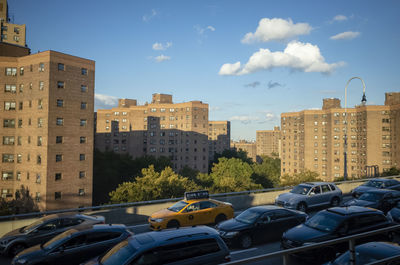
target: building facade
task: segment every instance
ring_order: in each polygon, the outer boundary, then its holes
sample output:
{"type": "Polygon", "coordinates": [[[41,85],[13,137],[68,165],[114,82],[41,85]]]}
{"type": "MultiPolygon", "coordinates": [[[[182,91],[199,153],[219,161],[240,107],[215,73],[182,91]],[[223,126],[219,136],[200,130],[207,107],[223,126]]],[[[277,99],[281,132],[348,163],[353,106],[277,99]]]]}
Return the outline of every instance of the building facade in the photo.
{"type": "Polygon", "coordinates": [[[94,88],[94,79],[95,65],[93,61],[51,51],[18,57],[10,53],[10,57],[0,56],[0,117],[1,125],[0,135],[2,142],[0,146],[0,152],[2,157],[1,166],[2,177],[0,182],[1,194],[2,198],[13,198],[15,191],[23,185],[28,188],[41,210],[48,210],[64,208],[72,208],[91,205],[92,197],[93,136],[94,88]]]}
{"type": "Polygon", "coordinates": [[[214,161],[214,155],[216,154],[220,154],[225,150],[229,150],[230,148],[230,137],[231,133],[230,126],[230,122],[228,121],[209,121],[208,139],[209,145],[209,157],[210,161],[214,161]]]}
{"type": "Polygon", "coordinates": [[[239,151],[240,150],[247,152],[247,156],[253,160],[253,162],[256,162],[257,160],[257,149],[256,142],[252,142],[244,140],[239,140],[241,141],[232,141],[231,143],[231,147],[234,148],[239,151]]]}
{"type": "Polygon", "coordinates": [[[281,139],[282,143],[281,174],[291,174],[300,172],[307,169],[318,172],[322,179],[329,181],[342,177],[344,173],[344,138],[347,133],[347,166],[348,178],[353,179],[367,175],[367,167],[377,166],[381,172],[400,165],[399,156],[399,121],[400,93],[386,93],[385,105],[362,105],[347,109],[347,116],[345,109],[340,107],[340,99],[324,99],[322,110],[307,110],[289,113],[281,113],[281,139]]]}
{"type": "Polygon", "coordinates": [[[18,45],[19,46],[26,46],[26,25],[24,24],[16,24],[10,23],[10,19],[8,13],[8,9],[7,0],[0,0],[0,42],[1,42],[18,45]]]}
{"type": "Polygon", "coordinates": [[[209,120],[208,122],[208,105],[200,101],[193,101],[181,103],[173,103],[172,99],[172,95],[162,94],[153,94],[153,98],[151,104],[138,105],[136,100],[130,99],[120,99],[118,107],[110,109],[102,109],[97,111],[95,142],[95,148],[103,152],[107,150],[119,153],[128,153],[134,158],[147,155],[151,155],[156,157],[165,156],[170,157],[174,171],[179,171],[186,166],[206,173],[208,169],[209,154],[208,135],[209,120]]]}
{"type": "Polygon", "coordinates": [[[257,156],[261,156],[264,155],[272,157],[272,156],[276,156],[280,157],[281,153],[281,142],[280,138],[281,132],[279,126],[275,126],[273,130],[260,130],[256,131],[256,150],[257,156]]]}

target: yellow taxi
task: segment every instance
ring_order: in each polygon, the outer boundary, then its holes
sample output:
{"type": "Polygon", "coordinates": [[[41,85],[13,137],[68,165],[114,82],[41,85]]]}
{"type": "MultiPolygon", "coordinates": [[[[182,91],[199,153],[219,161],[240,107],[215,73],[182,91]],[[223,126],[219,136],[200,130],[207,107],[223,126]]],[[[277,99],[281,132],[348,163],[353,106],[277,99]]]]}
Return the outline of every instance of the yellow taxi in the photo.
{"type": "Polygon", "coordinates": [[[163,209],[154,213],[149,217],[148,221],[152,230],[157,230],[182,226],[190,226],[197,225],[214,224],[234,217],[234,212],[232,204],[211,199],[210,200],[208,191],[196,191],[194,192],[186,192],[183,200],[176,203],[167,209],[163,209]]]}

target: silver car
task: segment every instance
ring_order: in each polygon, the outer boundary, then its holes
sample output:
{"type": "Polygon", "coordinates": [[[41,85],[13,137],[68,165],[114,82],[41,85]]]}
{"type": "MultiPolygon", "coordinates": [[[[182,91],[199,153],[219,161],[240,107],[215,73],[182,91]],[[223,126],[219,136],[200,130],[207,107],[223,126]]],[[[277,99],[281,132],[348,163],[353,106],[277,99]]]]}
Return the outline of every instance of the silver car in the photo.
{"type": "Polygon", "coordinates": [[[306,182],[308,183],[303,183],[296,186],[288,193],[281,194],[276,198],[275,203],[276,205],[291,209],[296,209],[305,212],[308,208],[322,206],[338,206],[342,200],[342,192],[336,185],[332,183],[322,182],[306,182]]]}

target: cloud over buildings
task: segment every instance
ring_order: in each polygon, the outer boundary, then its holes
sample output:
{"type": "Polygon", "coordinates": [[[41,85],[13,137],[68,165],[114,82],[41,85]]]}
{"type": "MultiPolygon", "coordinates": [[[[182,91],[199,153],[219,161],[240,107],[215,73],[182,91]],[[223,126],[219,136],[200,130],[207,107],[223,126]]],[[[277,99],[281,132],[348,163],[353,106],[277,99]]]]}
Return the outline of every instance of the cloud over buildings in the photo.
{"type": "Polygon", "coordinates": [[[172,57],[168,56],[162,54],[160,55],[155,57],[156,62],[160,63],[166,61],[170,60],[171,58],[172,57]]]}
{"type": "Polygon", "coordinates": [[[159,43],[157,43],[157,42],[153,44],[152,47],[153,50],[165,50],[172,46],[172,42],[166,42],[165,44],[159,43]]]}
{"type": "Polygon", "coordinates": [[[348,31],[346,32],[340,33],[336,35],[330,37],[330,39],[335,40],[350,40],[355,38],[359,36],[360,36],[361,33],[359,32],[348,31]]]}
{"type": "Polygon", "coordinates": [[[95,109],[108,109],[119,106],[118,105],[118,99],[117,97],[100,94],[95,93],[95,109]]]}

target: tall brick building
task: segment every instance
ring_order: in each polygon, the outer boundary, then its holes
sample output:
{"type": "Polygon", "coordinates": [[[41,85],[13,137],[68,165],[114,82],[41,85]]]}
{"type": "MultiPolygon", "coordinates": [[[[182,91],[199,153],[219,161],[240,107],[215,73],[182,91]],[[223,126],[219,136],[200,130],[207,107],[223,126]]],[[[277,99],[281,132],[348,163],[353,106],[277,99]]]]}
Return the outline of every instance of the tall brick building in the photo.
{"type": "Polygon", "coordinates": [[[231,147],[236,149],[237,150],[247,151],[247,156],[253,160],[253,162],[256,162],[257,160],[257,149],[256,142],[254,142],[243,140],[239,140],[241,141],[232,141],[231,143],[231,147]]]}
{"type": "Polygon", "coordinates": [[[172,99],[172,95],[162,94],[153,94],[152,102],[142,105],[138,105],[136,100],[130,99],[120,99],[118,107],[110,109],[105,109],[97,110],[95,142],[95,147],[101,151],[109,150],[118,153],[128,153],[134,158],[146,155],[151,155],[156,157],[165,156],[171,158],[174,170],[179,171],[186,165],[201,172],[207,172],[208,168],[209,155],[208,132],[209,125],[208,116],[208,105],[200,101],[193,101],[181,103],[173,103],[172,99]]]}
{"type": "Polygon", "coordinates": [[[230,148],[230,139],[231,131],[230,122],[228,121],[209,121],[208,139],[209,143],[209,157],[210,161],[214,161],[214,155],[216,154],[220,154],[225,150],[229,150],[230,148]]]}
{"type": "Polygon", "coordinates": [[[10,23],[10,20],[8,12],[8,7],[7,0],[0,0],[0,42],[2,42],[16,45],[21,46],[26,46],[26,25],[24,24],[20,24],[22,25],[10,23]]]}
{"type": "Polygon", "coordinates": [[[273,130],[260,130],[256,131],[256,150],[257,156],[266,155],[268,156],[277,155],[280,157],[281,153],[281,142],[280,138],[281,132],[279,126],[275,126],[273,130]]]}
{"type": "MultiPolygon", "coordinates": [[[[343,176],[344,168],[344,135],[346,123],[345,109],[340,107],[340,99],[324,99],[322,110],[307,110],[289,113],[281,113],[281,137],[282,141],[281,174],[287,173],[291,174],[308,169],[318,172],[321,178],[330,181],[343,176]]],[[[349,178],[358,178],[367,174],[366,166],[379,166],[380,172],[388,170],[391,166],[400,167],[400,146],[399,142],[400,132],[400,92],[386,94],[385,105],[362,105],[347,109],[347,135],[348,141],[347,162],[349,178]]]]}

